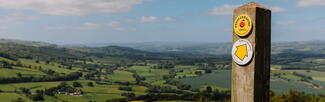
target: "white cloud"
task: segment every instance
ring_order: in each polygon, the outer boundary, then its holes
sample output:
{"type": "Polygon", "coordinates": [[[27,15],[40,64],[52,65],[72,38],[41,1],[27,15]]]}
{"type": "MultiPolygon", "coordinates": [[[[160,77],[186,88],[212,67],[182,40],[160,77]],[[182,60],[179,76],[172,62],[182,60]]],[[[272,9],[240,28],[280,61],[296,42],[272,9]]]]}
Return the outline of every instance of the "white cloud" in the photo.
{"type": "Polygon", "coordinates": [[[142,17],[141,17],[139,21],[142,23],[153,22],[157,21],[159,19],[157,17],[153,16],[144,16],[142,17]]]}
{"type": "Polygon", "coordinates": [[[132,10],[133,6],[138,5],[136,4],[140,4],[145,0],[0,0],[0,8],[11,9],[21,9],[34,10],[44,14],[62,16],[77,16],[90,14],[99,13],[118,13],[127,12],[131,10],[132,10]]]}
{"type": "Polygon", "coordinates": [[[142,23],[147,23],[160,21],[169,22],[175,21],[176,19],[172,17],[168,16],[167,16],[163,18],[159,18],[155,16],[142,16],[141,18],[134,20],[136,19],[127,19],[126,22],[134,22],[134,21],[142,23]]]}
{"type": "Polygon", "coordinates": [[[281,25],[296,24],[295,23],[297,22],[293,21],[277,21],[276,24],[281,25]]]}
{"type": "Polygon", "coordinates": [[[85,23],[84,23],[80,26],[75,27],[75,29],[82,30],[88,30],[97,29],[103,27],[103,24],[99,23],[87,22],[85,23]]]}
{"type": "Polygon", "coordinates": [[[175,18],[167,16],[167,17],[164,18],[164,21],[169,22],[175,21],[175,18]]]}
{"type": "Polygon", "coordinates": [[[239,6],[240,5],[233,5],[225,4],[219,7],[214,8],[209,10],[208,11],[207,13],[214,16],[230,15],[231,15],[234,9],[235,8],[239,6]]]}
{"type": "Polygon", "coordinates": [[[47,29],[52,30],[92,30],[101,28],[105,26],[105,24],[92,22],[86,22],[80,25],[74,26],[57,26],[47,27],[47,29]]]}
{"type": "Polygon", "coordinates": [[[0,24],[3,24],[1,25],[6,24],[4,25],[13,24],[20,24],[26,21],[33,20],[37,19],[38,17],[30,15],[19,13],[11,13],[13,14],[9,14],[1,16],[0,17],[0,24]]]}
{"type": "Polygon", "coordinates": [[[313,6],[325,6],[325,0],[300,0],[297,4],[298,7],[302,7],[313,6]]]}
{"type": "Polygon", "coordinates": [[[134,28],[122,27],[120,26],[121,22],[117,21],[113,21],[111,22],[107,22],[109,23],[105,22],[104,23],[102,22],[86,22],[79,25],[71,26],[54,26],[46,27],[46,29],[51,30],[95,30],[105,28],[105,29],[107,28],[119,31],[133,31],[136,29],[134,28]]]}
{"type": "Polygon", "coordinates": [[[104,28],[108,28],[120,31],[134,31],[137,29],[133,27],[128,26],[134,24],[155,22],[159,21],[170,22],[176,20],[172,17],[167,16],[163,19],[159,19],[158,17],[154,16],[142,16],[141,18],[135,19],[130,18],[121,20],[114,21],[108,22],[86,22],[78,25],[62,26],[52,26],[46,27],[46,29],[51,30],[94,30],[104,28]]]}
{"type": "Polygon", "coordinates": [[[276,6],[274,6],[270,8],[272,11],[272,12],[277,13],[283,12],[287,11],[283,8],[276,6]]]}

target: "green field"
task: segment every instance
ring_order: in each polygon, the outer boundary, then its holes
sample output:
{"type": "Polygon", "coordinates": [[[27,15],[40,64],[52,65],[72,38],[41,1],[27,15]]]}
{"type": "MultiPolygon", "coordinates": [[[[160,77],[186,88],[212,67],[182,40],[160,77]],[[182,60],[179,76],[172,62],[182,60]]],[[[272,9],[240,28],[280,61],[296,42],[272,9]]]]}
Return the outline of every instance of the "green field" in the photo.
{"type": "Polygon", "coordinates": [[[110,74],[106,76],[113,81],[128,82],[134,82],[135,80],[132,75],[132,73],[126,71],[120,70],[116,70],[115,69],[114,74],[110,74]]]}
{"type": "Polygon", "coordinates": [[[20,98],[26,101],[32,102],[33,101],[27,98],[25,98],[25,96],[14,93],[0,93],[0,98],[2,102],[10,102],[16,100],[18,98],[20,98]]]}
{"type": "Polygon", "coordinates": [[[198,70],[197,70],[197,66],[186,66],[182,65],[184,66],[177,66],[176,65],[175,70],[178,71],[177,76],[176,74],[176,78],[191,77],[196,77],[197,75],[196,76],[195,71],[200,71],[198,70]]]}
{"type": "Polygon", "coordinates": [[[62,100],[64,100],[70,102],[82,102],[97,101],[101,102],[112,99],[123,98],[123,97],[118,94],[102,94],[98,93],[100,94],[96,93],[98,94],[85,94],[84,96],[78,97],[72,97],[68,95],[58,95],[58,98],[62,100]]]}
{"type": "Polygon", "coordinates": [[[205,85],[212,85],[217,86],[223,88],[230,88],[231,86],[231,71],[229,70],[217,70],[212,73],[203,75],[199,77],[192,77],[181,79],[179,80],[182,82],[186,84],[188,84],[192,86],[192,88],[199,88],[205,85]]]}
{"type": "Polygon", "coordinates": [[[130,68],[128,68],[128,70],[135,71],[139,74],[139,76],[146,78],[147,79],[143,82],[152,83],[154,85],[160,85],[164,83],[165,81],[164,79],[163,81],[163,76],[168,74],[168,70],[160,69],[152,69],[148,66],[134,66],[130,68]]]}
{"type": "Polygon", "coordinates": [[[21,59],[20,60],[22,63],[23,64],[35,66],[44,68],[45,69],[50,69],[56,71],[54,72],[67,73],[75,72],[79,69],[76,68],[72,70],[70,70],[63,68],[59,68],[57,63],[48,64],[47,66],[47,63],[46,65],[44,61],[40,61],[40,63],[35,63],[35,60],[21,59]]]}
{"type": "Polygon", "coordinates": [[[47,75],[39,71],[26,70],[26,68],[17,68],[15,69],[0,69],[0,77],[4,78],[11,77],[17,77],[17,73],[21,73],[23,75],[27,75],[38,76],[47,75]]]}
{"type": "Polygon", "coordinates": [[[23,83],[7,84],[0,84],[0,90],[5,91],[13,91],[18,90],[18,89],[23,87],[26,88],[30,88],[31,90],[31,91],[39,89],[43,89],[53,87],[59,85],[60,82],[31,82],[29,83],[23,83]]]}
{"type": "MultiPolygon", "coordinates": [[[[277,93],[285,93],[292,89],[303,92],[308,93],[316,94],[325,93],[325,82],[324,80],[325,76],[325,72],[316,71],[298,70],[276,70],[271,72],[273,73],[271,74],[278,73],[283,73],[285,74],[281,76],[284,78],[290,79],[290,81],[284,80],[274,77],[271,78],[271,82],[270,84],[271,90],[277,93]],[[292,72],[295,72],[309,76],[310,76],[314,79],[310,82],[320,86],[320,88],[312,88],[308,83],[300,81],[301,78],[293,75],[292,72]]],[[[197,77],[192,78],[192,77],[181,79],[179,80],[182,82],[186,84],[188,84],[192,86],[192,88],[202,88],[202,86],[210,85],[211,86],[216,86],[222,88],[231,88],[231,71],[229,70],[222,70],[220,71],[216,71],[215,70],[213,74],[207,74],[197,77]]]]}

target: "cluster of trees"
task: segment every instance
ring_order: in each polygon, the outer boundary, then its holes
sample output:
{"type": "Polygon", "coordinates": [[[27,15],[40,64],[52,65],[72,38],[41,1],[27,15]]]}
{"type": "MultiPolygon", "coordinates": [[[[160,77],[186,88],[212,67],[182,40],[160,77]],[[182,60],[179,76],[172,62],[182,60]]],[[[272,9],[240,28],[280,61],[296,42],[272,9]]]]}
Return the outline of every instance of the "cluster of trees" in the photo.
{"type": "Polygon", "coordinates": [[[80,79],[78,78],[82,76],[82,73],[80,72],[74,72],[70,73],[66,75],[53,75],[49,76],[37,77],[20,77],[4,78],[0,78],[0,83],[12,83],[29,82],[38,82],[55,81],[67,81],[80,79]]]}
{"type": "Polygon", "coordinates": [[[36,92],[34,93],[31,92],[30,89],[26,88],[20,88],[21,91],[24,95],[25,93],[25,96],[35,101],[40,101],[44,100],[44,96],[43,98],[44,94],[44,91],[40,90],[36,90],[36,92]]]}
{"type": "Polygon", "coordinates": [[[136,72],[132,72],[133,74],[133,76],[136,80],[136,84],[139,84],[143,81],[147,79],[144,77],[140,77],[136,72]]]}
{"type": "Polygon", "coordinates": [[[14,64],[12,63],[7,62],[9,61],[0,61],[0,67],[2,68],[6,68],[11,69],[14,64]]]}
{"type": "Polygon", "coordinates": [[[0,57],[3,57],[11,60],[16,61],[18,60],[17,56],[16,56],[9,54],[1,52],[0,53],[0,57]]]}
{"type": "Polygon", "coordinates": [[[191,85],[187,85],[180,82],[176,80],[170,79],[168,81],[167,79],[165,83],[171,85],[175,86],[179,89],[184,90],[190,90],[191,89],[191,85]]]}
{"type": "Polygon", "coordinates": [[[303,81],[310,82],[307,80],[313,80],[311,76],[309,76],[295,72],[293,72],[293,75],[303,78],[300,80],[303,81]]]}
{"type": "Polygon", "coordinates": [[[100,72],[98,71],[93,71],[91,72],[87,73],[89,74],[84,75],[85,79],[90,80],[99,79],[100,72]]]}
{"type": "Polygon", "coordinates": [[[173,69],[169,69],[169,71],[168,75],[164,75],[163,78],[163,79],[168,80],[175,78],[176,74],[177,75],[175,70],[173,69]]]}
{"type": "Polygon", "coordinates": [[[72,87],[83,87],[82,84],[76,81],[74,81],[72,85],[74,86],[72,87]]]}
{"type": "Polygon", "coordinates": [[[290,90],[288,93],[280,95],[275,95],[274,92],[271,91],[270,96],[271,97],[270,101],[273,102],[325,102],[325,95],[321,95],[307,94],[303,92],[299,92],[295,90],[290,90]]]}
{"type": "Polygon", "coordinates": [[[122,86],[118,88],[120,89],[118,90],[131,91],[132,91],[132,87],[128,86],[122,86]]]}
{"type": "Polygon", "coordinates": [[[125,96],[126,97],[131,98],[135,97],[135,94],[133,93],[121,93],[121,96],[125,96]]]}
{"type": "Polygon", "coordinates": [[[94,86],[93,82],[89,82],[88,81],[87,86],[91,87],[95,87],[94,86]]]}
{"type": "Polygon", "coordinates": [[[162,100],[183,100],[201,102],[229,102],[230,100],[230,96],[231,92],[229,91],[212,90],[207,88],[207,89],[200,92],[194,93],[183,92],[181,93],[175,94],[171,94],[153,93],[149,93],[149,94],[136,97],[130,97],[121,99],[111,100],[107,100],[107,102],[125,102],[135,100],[143,100],[147,102],[150,102],[162,100]]]}
{"type": "Polygon", "coordinates": [[[157,69],[171,69],[175,67],[175,65],[171,63],[167,62],[165,63],[160,63],[156,65],[152,66],[152,68],[157,69]]]}
{"type": "Polygon", "coordinates": [[[146,91],[150,93],[154,93],[152,94],[157,93],[155,94],[160,93],[170,93],[179,94],[183,94],[184,91],[171,88],[172,87],[164,86],[159,86],[154,85],[147,87],[150,89],[146,90],[146,91]]]}
{"type": "MultiPolygon", "coordinates": [[[[76,87],[82,87],[78,85],[79,86],[77,86],[74,84],[79,82],[75,82],[73,83],[73,87],[64,82],[63,82],[58,85],[58,86],[47,89],[44,90],[44,94],[50,96],[55,96],[55,94],[64,94],[78,92],[81,94],[83,94],[83,91],[81,89],[77,89],[76,87]]],[[[81,85],[80,82],[79,84],[81,85]]]]}
{"type": "Polygon", "coordinates": [[[183,90],[187,90],[191,89],[191,86],[190,85],[186,85],[182,83],[181,83],[178,81],[174,79],[177,74],[176,74],[175,70],[171,69],[169,69],[169,74],[168,75],[164,75],[163,78],[163,79],[167,81],[164,83],[169,84],[175,86],[179,89],[183,90]]]}
{"type": "Polygon", "coordinates": [[[305,52],[301,51],[287,50],[288,51],[283,51],[283,53],[275,54],[272,55],[271,60],[271,64],[277,65],[281,65],[282,66],[281,69],[292,69],[290,70],[297,69],[310,69],[314,70],[323,71],[324,67],[323,66],[325,65],[324,63],[320,63],[314,60],[303,60],[306,59],[321,59],[325,58],[325,54],[316,53],[312,52],[305,52]]]}
{"type": "MultiPolygon", "coordinates": [[[[43,90],[37,90],[33,93],[34,92],[31,92],[29,88],[20,88],[20,91],[27,97],[34,101],[42,101],[44,100],[44,96],[46,95],[48,96],[55,97],[55,94],[63,94],[70,93],[79,92],[79,94],[83,94],[83,91],[80,89],[75,88],[75,82],[73,85],[74,87],[68,85],[67,83],[63,82],[58,85],[58,86],[43,90]]],[[[18,102],[23,102],[25,101],[21,99],[17,99],[18,102]]]]}
{"type": "Polygon", "coordinates": [[[1,60],[0,63],[0,68],[4,68],[11,69],[14,67],[12,66],[23,67],[28,68],[32,68],[32,66],[30,65],[23,65],[18,59],[14,62],[10,62],[5,60],[1,60]]]}
{"type": "MultiPolygon", "coordinates": [[[[230,102],[231,93],[230,91],[226,91],[214,90],[210,87],[208,86],[206,89],[196,93],[192,93],[172,94],[167,94],[153,93],[149,93],[149,94],[136,97],[131,97],[118,99],[112,100],[108,100],[105,102],[123,102],[135,100],[143,100],[148,102],[164,100],[164,101],[169,100],[183,100],[187,101],[204,102],[230,102]]],[[[303,92],[299,92],[294,90],[290,90],[288,93],[277,95],[272,91],[270,93],[270,101],[273,102],[325,102],[325,95],[320,94],[322,95],[307,94],[303,92]]]]}
{"type": "Polygon", "coordinates": [[[130,48],[117,46],[105,46],[107,47],[91,48],[87,49],[90,50],[87,54],[87,55],[94,56],[101,58],[107,57],[108,56],[113,57],[117,57],[130,59],[135,60],[159,60],[164,58],[165,54],[159,54],[148,52],[143,51],[130,48]]]}
{"type": "Polygon", "coordinates": [[[127,86],[132,85],[134,85],[134,83],[122,81],[115,81],[114,83],[127,86]]]}
{"type": "Polygon", "coordinates": [[[53,70],[49,69],[45,70],[41,69],[41,71],[49,75],[54,75],[52,74],[57,73],[53,70]]]}
{"type": "Polygon", "coordinates": [[[91,64],[81,63],[74,66],[81,67],[82,69],[82,71],[93,71],[91,70],[105,71],[106,74],[108,74],[112,73],[111,70],[107,70],[110,69],[115,69],[119,67],[119,66],[118,64],[110,65],[99,64],[95,63],[97,64],[91,64]]]}

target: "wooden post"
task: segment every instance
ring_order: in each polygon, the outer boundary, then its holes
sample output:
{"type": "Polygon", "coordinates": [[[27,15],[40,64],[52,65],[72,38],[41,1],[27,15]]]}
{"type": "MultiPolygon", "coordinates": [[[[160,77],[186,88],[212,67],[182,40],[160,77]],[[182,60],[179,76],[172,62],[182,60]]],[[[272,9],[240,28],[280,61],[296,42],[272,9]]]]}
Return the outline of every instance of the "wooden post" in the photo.
{"type": "Polygon", "coordinates": [[[254,2],[251,2],[235,9],[233,17],[234,22],[233,43],[233,49],[232,53],[233,57],[232,66],[232,87],[231,102],[269,102],[269,98],[270,68],[270,59],[271,37],[271,11],[265,7],[254,2]],[[252,50],[250,52],[250,45],[252,50]],[[250,17],[250,21],[248,21],[250,17]],[[248,28],[251,27],[251,29],[248,28]]]}

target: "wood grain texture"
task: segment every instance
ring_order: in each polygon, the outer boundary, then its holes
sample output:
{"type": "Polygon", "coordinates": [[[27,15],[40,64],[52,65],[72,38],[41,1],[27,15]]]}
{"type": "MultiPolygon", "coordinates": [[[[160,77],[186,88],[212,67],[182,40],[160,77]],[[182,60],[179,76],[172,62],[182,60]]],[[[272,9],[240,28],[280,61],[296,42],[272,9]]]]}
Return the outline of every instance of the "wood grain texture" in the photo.
{"type": "Polygon", "coordinates": [[[252,45],[254,53],[251,61],[248,65],[244,66],[237,65],[233,60],[232,63],[232,93],[231,102],[269,102],[269,93],[270,71],[270,59],[271,37],[271,11],[265,7],[254,2],[252,2],[237,8],[234,11],[233,19],[234,21],[238,15],[242,14],[246,14],[250,17],[252,21],[253,27],[251,34],[245,37],[238,37],[233,31],[233,43],[240,39],[245,39],[249,40],[252,45]]]}

